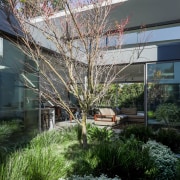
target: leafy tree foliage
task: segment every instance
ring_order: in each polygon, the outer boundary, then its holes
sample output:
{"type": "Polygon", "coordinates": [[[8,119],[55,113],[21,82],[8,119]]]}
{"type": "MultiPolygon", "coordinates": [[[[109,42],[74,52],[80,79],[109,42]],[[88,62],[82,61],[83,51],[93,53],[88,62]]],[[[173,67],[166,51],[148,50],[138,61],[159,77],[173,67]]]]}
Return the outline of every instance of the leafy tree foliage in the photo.
{"type": "Polygon", "coordinates": [[[100,105],[105,106],[109,106],[116,107],[114,106],[123,107],[137,107],[139,111],[140,110],[143,110],[144,106],[144,88],[143,83],[134,83],[132,84],[122,84],[124,85],[118,84],[112,84],[108,92],[104,98],[100,101],[100,105]]]}

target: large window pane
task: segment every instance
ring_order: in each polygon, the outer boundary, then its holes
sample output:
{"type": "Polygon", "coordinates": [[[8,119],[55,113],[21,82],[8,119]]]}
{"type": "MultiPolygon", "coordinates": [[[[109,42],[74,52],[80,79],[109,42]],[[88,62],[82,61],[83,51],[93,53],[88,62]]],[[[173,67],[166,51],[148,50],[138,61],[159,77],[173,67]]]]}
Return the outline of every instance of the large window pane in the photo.
{"type": "Polygon", "coordinates": [[[31,70],[26,68],[25,62],[30,61],[27,56],[26,56],[16,47],[8,41],[4,39],[3,42],[3,56],[0,57],[0,123],[6,123],[14,121],[18,123],[22,130],[26,132],[33,130],[38,129],[38,118],[39,112],[38,108],[39,106],[38,95],[37,91],[39,87],[38,75],[37,72],[29,71],[31,70]]]}
{"type": "Polygon", "coordinates": [[[149,124],[172,125],[177,127],[180,126],[180,118],[178,114],[174,114],[176,109],[171,109],[175,107],[174,106],[178,108],[180,107],[180,78],[179,80],[180,74],[179,70],[180,66],[180,62],[170,62],[166,63],[155,63],[147,64],[147,106],[148,124],[149,124]],[[164,117],[168,120],[163,120],[163,115],[167,115],[164,117]],[[170,118],[172,118],[173,116],[174,120],[170,118]],[[161,117],[162,119],[159,118],[161,117]]]}
{"type": "Polygon", "coordinates": [[[174,79],[174,63],[161,63],[159,64],[149,64],[148,69],[148,81],[152,81],[152,82],[165,79],[174,79]]]}

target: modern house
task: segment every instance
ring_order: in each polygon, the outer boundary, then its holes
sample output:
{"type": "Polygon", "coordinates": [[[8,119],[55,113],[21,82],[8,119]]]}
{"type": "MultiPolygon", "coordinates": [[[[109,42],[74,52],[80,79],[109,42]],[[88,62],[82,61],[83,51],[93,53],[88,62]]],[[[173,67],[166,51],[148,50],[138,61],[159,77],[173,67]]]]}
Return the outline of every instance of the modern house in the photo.
{"type": "MultiPolygon", "coordinates": [[[[111,35],[103,37],[107,40],[105,45],[108,46],[109,50],[104,52],[103,57],[103,65],[107,65],[112,63],[115,59],[117,66],[122,66],[128,63],[133,53],[133,64],[124,70],[118,79],[117,77],[117,82],[123,83],[130,82],[144,82],[145,88],[144,108],[146,116],[146,124],[158,123],[156,120],[149,116],[147,116],[148,112],[154,112],[160,103],[172,103],[180,106],[180,33],[179,35],[180,29],[180,0],[175,0],[171,1],[165,0],[153,0],[149,1],[137,0],[128,0],[126,1],[117,1],[112,3],[112,8],[109,15],[110,22],[120,21],[128,16],[129,22],[126,27],[123,44],[121,49],[116,48],[116,35],[111,35]],[[135,53],[132,52],[136,49],[135,53]]],[[[53,45],[42,36],[39,36],[38,31],[35,34],[33,30],[32,36],[43,46],[53,49],[53,45]]],[[[58,23],[58,18],[63,18],[64,15],[63,11],[53,15],[51,18],[58,23]]],[[[41,26],[43,23],[43,18],[39,17],[33,21],[41,26]]]]}
{"type": "Polygon", "coordinates": [[[20,31],[20,27],[15,18],[5,7],[1,6],[0,9],[0,122],[6,121],[10,121],[14,120],[19,122],[23,126],[25,130],[29,131],[30,130],[34,130],[39,128],[39,98],[38,91],[39,85],[38,74],[33,72],[24,65],[31,62],[29,58],[17,47],[19,46],[14,45],[14,41],[16,43],[19,37],[23,36],[22,32],[20,31]]]}
{"type": "Polygon", "coordinates": [[[150,114],[155,112],[155,111],[160,104],[167,103],[172,103],[178,105],[180,108],[180,75],[179,71],[180,65],[180,37],[179,33],[180,27],[180,14],[179,12],[180,2],[176,0],[170,2],[165,0],[165,1],[160,0],[154,1],[146,1],[137,0],[133,1],[127,1],[118,6],[119,5],[114,6],[110,14],[111,21],[122,18],[129,17],[129,22],[126,27],[124,44],[123,50],[125,55],[117,50],[113,50],[109,51],[109,55],[108,59],[113,56],[110,54],[116,54],[117,59],[126,58],[128,60],[131,55],[133,48],[139,46],[144,47],[138,59],[135,59],[133,65],[129,68],[131,72],[128,72],[128,69],[123,72],[129,74],[123,82],[144,82],[145,88],[145,97],[144,101],[146,116],[146,124],[158,124],[159,122],[152,116],[150,114]]]}
{"type": "MultiPolygon", "coordinates": [[[[138,68],[133,68],[133,64],[130,69],[129,76],[124,81],[131,82],[135,81],[139,81],[144,82],[145,88],[145,100],[146,124],[150,124],[159,123],[152,116],[148,116],[148,112],[154,113],[158,106],[159,105],[165,103],[172,103],[178,105],[180,108],[180,70],[179,72],[180,64],[180,37],[179,33],[180,27],[180,11],[179,13],[180,2],[177,0],[170,1],[164,0],[159,0],[145,1],[137,0],[133,1],[129,0],[119,5],[115,5],[110,14],[111,21],[122,18],[129,17],[129,22],[126,27],[124,46],[123,50],[128,53],[123,56],[122,52],[118,57],[119,50],[115,50],[109,51],[109,55],[110,54],[115,54],[118,59],[130,56],[133,48],[139,46],[137,45],[144,46],[139,58],[134,61],[134,65],[136,64],[138,68]],[[141,70],[143,66],[144,70],[141,70]]],[[[128,69],[123,73],[127,73],[128,69]]],[[[110,55],[107,59],[112,56],[110,55]]]]}
{"type": "MultiPolygon", "coordinates": [[[[144,108],[146,117],[146,124],[158,123],[154,118],[147,116],[148,112],[155,111],[159,104],[170,102],[180,106],[180,74],[179,70],[180,66],[180,37],[179,33],[180,27],[180,11],[179,13],[180,4],[179,0],[167,1],[169,0],[153,0],[149,1],[137,0],[128,0],[126,1],[113,1],[111,10],[109,14],[109,21],[112,22],[118,21],[119,22],[123,19],[128,17],[129,21],[126,27],[122,48],[116,48],[116,35],[105,36],[106,42],[105,46],[108,46],[108,51],[105,51],[103,55],[103,65],[107,65],[115,61],[118,67],[124,66],[132,58],[133,62],[115,81],[121,83],[134,82],[144,82],[145,88],[144,108]]],[[[2,118],[14,116],[23,120],[26,119],[33,119],[33,123],[38,124],[38,110],[36,109],[39,105],[37,94],[31,89],[25,87],[21,80],[26,81],[26,83],[33,88],[38,87],[38,80],[36,76],[24,69],[23,63],[19,64],[21,71],[16,70],[20,68],[16,68],[12,72],[9,68],[16,67],[13,63],[12,58],[17,58],[26,61],[26,56],[24,55],[10,43],[7,37],[15,38],[18,34],[12,32],[12,26],[7,26],[6,27],[0,26],[2,36],[0,49],[1,59],[0,74],[4,76],[3,81],[1,77],[1,94],[0,109],[2,118]],[[13,46],[15,53],[20,55],[15,56],[5,50],[9,46],[13,46]],[[11,85],[4,79],[13,76],[11,85]],[[8,59],[11,61],[7,65],[4,59],[8,59]],[[6,90],[4,92],[3,88],[10,89],[12,90],[10,92],[6,90]]],[[[43,35],[38,29],[30,29],[33,37],[42,47],[56,52],[56,47],[47,39],[43,35]]],[[[59,26],[58,21],[59,19],[64,17],[65,15],[63,11],[52,15],[50,18],[57,22],[56,26],[59,26]]],[[[34,23],[35,23],[42,27],[43,23],[43,17],[38,17],[34,19],[34,23]]],[[[0,20],[1,24],[7,23],[7,17],[2,10],[1,12],[4,18],[0,20]]],[[[80,60],[83,62],[83,55],[80,60]]]]}

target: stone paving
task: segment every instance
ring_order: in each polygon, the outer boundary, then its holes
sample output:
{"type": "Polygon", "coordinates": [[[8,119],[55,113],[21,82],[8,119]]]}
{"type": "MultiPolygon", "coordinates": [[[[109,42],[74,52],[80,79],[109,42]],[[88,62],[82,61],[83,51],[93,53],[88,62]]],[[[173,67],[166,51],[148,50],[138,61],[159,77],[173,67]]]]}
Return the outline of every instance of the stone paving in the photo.
{"type": "MultiPolygon", "coordinates": [[[[55,129],[61,129],[61,128],[73,126],[77,124],[78,123],[74,120],[71,121],[67,120],[67,121],[56,122],[55,125],[55,129]]],[[[110,126],[102,126],[94,125],[100,128],[102,128],[106,127],[110,129],[113,129],[115,133],[119,133],[123,130],[119,128],[116,129],[115,127],[115,129],[110,126]]],[[[90,118],[91,119],[87,119],[87,123],[88,123],[94,124],[94,119],[90,118]]]]}
{"type": "MultiPolygon", "coordinates": [[[[57,122],[55,124],[55,128],[58,128],[56,129],[63,127],[67,127],[76,125],[78,123],[74,120],[71,121],[69,120],[65,121],[57,122]]],[[[87,123],[93,123],[94,122],[93,119],[87,119],[87,123]]]]}

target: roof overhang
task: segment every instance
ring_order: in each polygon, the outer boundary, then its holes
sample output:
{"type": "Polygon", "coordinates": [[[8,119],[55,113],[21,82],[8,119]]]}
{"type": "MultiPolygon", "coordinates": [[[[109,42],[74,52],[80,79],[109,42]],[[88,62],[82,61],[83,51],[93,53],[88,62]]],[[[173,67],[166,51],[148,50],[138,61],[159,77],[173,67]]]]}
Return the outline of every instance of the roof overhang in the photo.
{"type": "MultiPolygon", "coordinates": [[[[171,0],[173,1],[165,0],[117,0],[113,5],[112,3],[112,8],[109,15],[109,22],[113,25],[115,21],[120,21],[125,18],[129,17],[129,22],[126,30],[137,30],[143,27],[153,27],[157,28],[157,27],[166,25],[175,26],[179,26],[180,20],[180,0],[171,0]]],[[[158,47],[155,42],[155,45],[143,47],[142,46],[143,50],[139,58],[139,50],[133,48],[117,49],[109,51],[104,52],[102,63],[107,65],[113,63],[117,64],[121,64],[128,63],[129,59],[132,58],[134,63],[142,63],[154,61],[157,61],[158,53],[158,47]],[[132,57],[132,53],[133,55],[135,57],[132,57]]],[[[33,37],[39,42],[40,42],[42,46],[52,50],[57,51],[56,47],[49,41],[48,41],[38,29],[33,29],[32,32],[33,37]]],[[[40,17],[33,20],[33,22],[37,24],[42,27],[43,23],[43,19],[44,18],[40,17]]],[[[50,18],[64,17],[63,11],[50,16],[50,18]]],[[[82,62],[85,62],[83,52],[80,52],[79,56],[82,62]]],[[[162,43],[163,40],[158,40],[162,43]]]]}
{"type": "Polygon", "coordinates": [[[16,18],[13,13],[9,11],[2,6],[0,6],[0,32],[3,32],[3,34],[7,34],[11,36],[17,37],[18,36],[23,36],[23,34],[21,30],[21,28],[16,18]]]}
{"type": "Polygon", "coordinates": [[[110,21],[112,22],[123,19],[128,17],[129,18],[129,22],[126,26],[127,30],[131,30],[138,29],[144,27],[152,27],[171,24],[175,24],[180,22],[180,1],[178,0],[128,0],[127,1],[123,3],[119,3],[112,5],[112,9],[110,13],[110,21]]]}
{"type": "MultiPolygon", "coordinates": [[[[110,4],[113,5],[109,14],[109,20],[114,27],[114,21],[120,21],[128,17],[129,18],[129,22],[126,27],[126,30],[131,30],[138,29],[144,27],[152,27],[164,25],[180,23],[180,1],[178,0],[125,0],[107,0],[107,3],[102,4],[102,6],[110,4]]],[[[68,14],[64,12],[66,11],[61,11],[57,13],[56,13],[49,17],[50,18],[56,18],[65,16],[68,14]]],[[[77,12],[84,12],[89,10],[93,8],[92,4],[75,10],[77,12]]],[[[44,21],[44,17],[37,17],[33,19],[30,20],[35,23],[39,22],[44,21]]]]}
{"type": "MultiPolygon", "coordinates": [[[[102,1],[100,1],[99,6],[102,7],[108,6],[111,5],[118,5],[118,6],[123,3],[129,0],[104,0],[104,2],[102,1]]],[[[95,6],[92,4],[86,5],[86,4],[83,6],[79,6],[81,7],[74,8],[73,12],[77,13],[81,13],[85,12],[94,8],[95,6]]],[[[49,19],[55,19],[59,17],[65,17],[69,14],[71,13],[67,10],[66,11],[62,10],[60,11],[55,13],[50,16],[49,15],[49,19]]],[[[47,17],[40,16],[38,17],[33,18],[30,20],[32,23],[36,23],[44,21],[44,19],[47,17]]]]}

